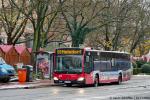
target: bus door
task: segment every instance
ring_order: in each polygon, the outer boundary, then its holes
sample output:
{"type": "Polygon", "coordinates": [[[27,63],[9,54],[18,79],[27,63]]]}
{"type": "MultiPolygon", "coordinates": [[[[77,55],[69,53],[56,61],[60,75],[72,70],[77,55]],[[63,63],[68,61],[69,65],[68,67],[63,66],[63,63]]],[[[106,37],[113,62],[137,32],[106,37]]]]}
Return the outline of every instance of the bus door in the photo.
{"type": "Polygon", "coordinates": [[[93,84],[93,72],[92,74],[93,68],[93,56],[87,56],[86,54],[85,59],[84,66],[84,70],[85,74],[86,84],[93,84]]]}

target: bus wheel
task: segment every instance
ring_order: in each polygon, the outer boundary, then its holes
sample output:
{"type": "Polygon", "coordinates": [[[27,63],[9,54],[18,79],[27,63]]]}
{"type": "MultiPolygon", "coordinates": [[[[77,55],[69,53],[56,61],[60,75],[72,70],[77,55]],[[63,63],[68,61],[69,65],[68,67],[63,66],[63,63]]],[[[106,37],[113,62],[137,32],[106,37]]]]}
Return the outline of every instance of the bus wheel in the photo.
{"type": "Polygon", "coordinates": [[[121,74],[118,78],[118,81],[117,83],[119,86],[122,82],[122,77],[121,74]]]}
{"type": "Polygon", "coordinates": [[[73,85],[69,83],[65,85],[68,87],[71,87],[73,85]]]}
{"type": "Polygon", "coordinates": [[[99,79],[97,75],[94,80],[94,87],[98,87],[99,83],[99,79]]]}

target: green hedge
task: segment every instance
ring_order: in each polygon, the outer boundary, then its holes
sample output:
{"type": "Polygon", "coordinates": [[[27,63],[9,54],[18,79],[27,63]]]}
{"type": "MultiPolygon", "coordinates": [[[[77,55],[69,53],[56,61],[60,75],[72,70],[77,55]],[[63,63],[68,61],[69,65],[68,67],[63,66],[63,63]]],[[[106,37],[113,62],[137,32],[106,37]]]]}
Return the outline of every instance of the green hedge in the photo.
{"type": "Polygon", "coordinates": [[[142,73],[150,74],[150,64],[148,63],[146,63],[142,65],[141,68],[142,73]]]}
{"type": "Polygon", "coordinates": [[[133,62],[132,64],[133,68],[137,68],[137,66],[136,62],[133,62]]]}
{"type": "Polygon", "coordinates": [[[133,74],[136,75],[142,72],[141,69],[142,68],[133,68],[133,74]]]}
{"type": "Polygon", "coordinates": [[[137,68],[141,68],[142,66],[143,65],[147,62],[144,61],[136,61],[137,68]]]}

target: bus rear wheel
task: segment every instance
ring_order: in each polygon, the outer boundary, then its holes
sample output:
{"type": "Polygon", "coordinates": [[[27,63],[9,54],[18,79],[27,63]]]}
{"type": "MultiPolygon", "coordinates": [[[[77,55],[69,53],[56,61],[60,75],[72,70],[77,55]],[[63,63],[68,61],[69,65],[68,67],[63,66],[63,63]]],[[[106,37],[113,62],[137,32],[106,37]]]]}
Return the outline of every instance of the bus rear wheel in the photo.
{"type": "Polygon", "coordinates": [[[122,77],[121,74],[118,78],[118,81],[117,83],[119,86],[122,82],[122,77]]]}

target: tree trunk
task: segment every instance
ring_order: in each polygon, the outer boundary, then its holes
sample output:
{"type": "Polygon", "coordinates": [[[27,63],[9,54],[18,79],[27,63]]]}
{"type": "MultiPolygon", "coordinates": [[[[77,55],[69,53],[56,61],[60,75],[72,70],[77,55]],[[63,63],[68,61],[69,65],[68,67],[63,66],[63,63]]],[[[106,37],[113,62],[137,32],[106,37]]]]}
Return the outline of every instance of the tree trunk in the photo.
{"type": "Polygon", "coordinates": [[[72,47],[79,47],[79,43],[77,39],[76,38],[72,38],[72,47]]]}
{"type": "Polygon", "coordinates": [[[12,45],[13,44],[12,40],[13,41],[11,37],[9,35],[7,38],[7,43],[8,45],[12,45]]]}
{"type": "Polygon", "coordinates": [[[108,30],[108,25],[106,25],[106,27],[104,28],[106,28],[105,41],[105,50],[110,51],[111,47],[110,48],[110,44],[109,41],[110,43],[109,38],[108,33],[109,35],[108,30]]]}
{"type": "Polygon", "coordinates": [[[38,27],[37,30],[35,30],[34,36],[33,45],[31,57],[32,57],[31,62],[32,60],[32,64],[34,67],[33,71],[34,70],[35,73],[36,69],[36,53],[34,52],[37,52],[39,48],[40,39],[38,38],[40,38],[39,34],[40,34],[38,27]]]}
{"type": "Polygon", "coordinates": [[[75,40],[72,40],[72,47],[79,47],[79,43],[75,40]]]}

